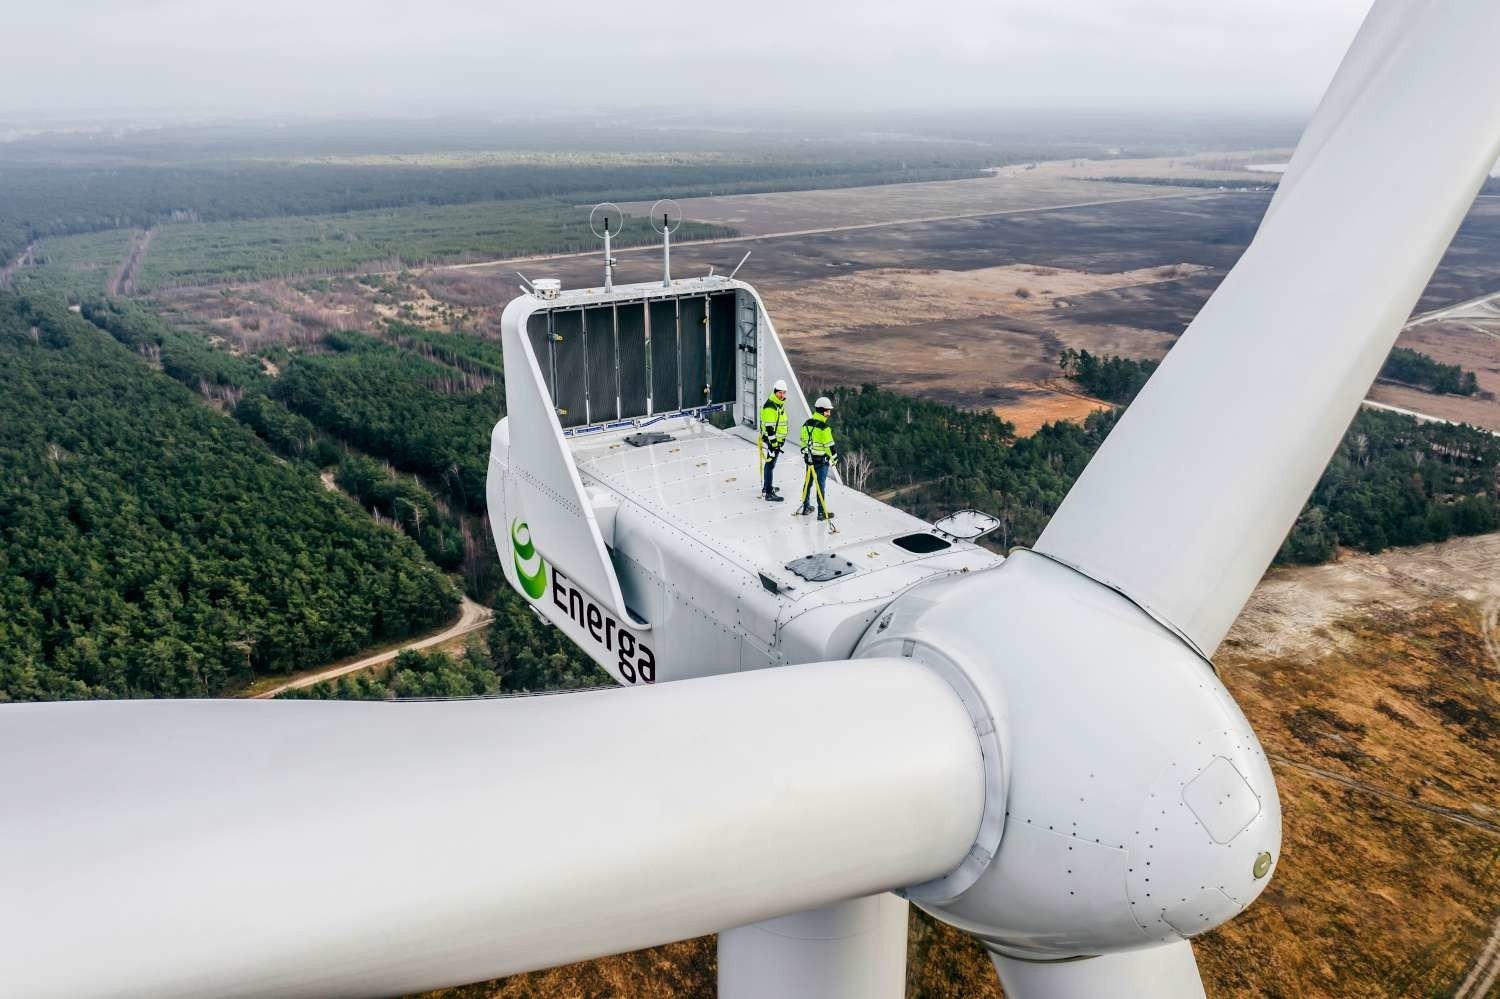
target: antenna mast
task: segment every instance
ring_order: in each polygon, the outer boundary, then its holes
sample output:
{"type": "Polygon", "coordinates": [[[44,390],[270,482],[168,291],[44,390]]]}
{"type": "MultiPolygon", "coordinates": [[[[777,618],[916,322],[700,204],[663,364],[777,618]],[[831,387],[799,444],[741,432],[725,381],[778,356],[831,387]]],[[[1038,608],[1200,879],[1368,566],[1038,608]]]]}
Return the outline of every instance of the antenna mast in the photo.
{"type": "Polygon", "coordinates": [[[681,225],[681,213],[675,201],[663,198],[654,204],[651,211],[651,222],[654,229],[663,236],[663,287],[671,288],[670,263],[670,235],[681,225]]]}
{"type": "Polygon", "coordinates": [[[612,236],[623,228],[623,214],[620,208],[612,203],[603,203],[596,206],[590,213],[589,222],[591,231],[604,242],[604,291],[608,293],[613,290],[613,271],[616,261],[612,254],[612,236]]]}

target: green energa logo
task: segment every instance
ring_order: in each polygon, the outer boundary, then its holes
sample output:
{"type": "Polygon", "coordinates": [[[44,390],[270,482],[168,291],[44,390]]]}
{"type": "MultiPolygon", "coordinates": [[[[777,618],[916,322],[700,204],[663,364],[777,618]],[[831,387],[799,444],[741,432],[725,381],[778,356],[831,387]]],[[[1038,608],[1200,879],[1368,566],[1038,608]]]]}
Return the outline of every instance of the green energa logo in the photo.
{"type": "Polygon", "coordinates": [[[530,599],[537,600],[545,593],[547,585],[547,575],[545,563],[532,542],[529,526],[524,521],[517,519],[512,523],[512,535],[514,562],[521,588],[530,599]]]}

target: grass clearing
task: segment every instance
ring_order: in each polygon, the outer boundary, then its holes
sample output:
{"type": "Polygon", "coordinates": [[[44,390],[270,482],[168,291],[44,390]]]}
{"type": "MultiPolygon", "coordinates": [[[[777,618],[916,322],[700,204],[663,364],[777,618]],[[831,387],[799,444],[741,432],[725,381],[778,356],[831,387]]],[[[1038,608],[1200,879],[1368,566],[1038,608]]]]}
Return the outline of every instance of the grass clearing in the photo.
{"type": "MultiPolygon", "coordinates": [[[[541,199],[400,208],[340,214],[206,223],[178,223],[161,226],[139,273],[138,284],[143,291],[184,285],[259,280],[302,274],[347,272],[364,266],[397,269],[403,264],[495,258],[592,249],[599,242],[588,229],[588,207],[541,199]]],[[[657,238],[642,218],[633,219],[616,246],[653,242],[657,238]]],[[[732,229],[685,222],[678,238],[687,239],[732,235],[732,229]]]]}
{"type": "Polygon", "coordinates": [[[86,234],[47,238],[37,242],[28,265],[17,270],[14,276],[12,290],[25,295],[56,295],[77,298],[104,293],[111,278],[122,262],[135,234],[134,230],[118,229],[86,234]]]}

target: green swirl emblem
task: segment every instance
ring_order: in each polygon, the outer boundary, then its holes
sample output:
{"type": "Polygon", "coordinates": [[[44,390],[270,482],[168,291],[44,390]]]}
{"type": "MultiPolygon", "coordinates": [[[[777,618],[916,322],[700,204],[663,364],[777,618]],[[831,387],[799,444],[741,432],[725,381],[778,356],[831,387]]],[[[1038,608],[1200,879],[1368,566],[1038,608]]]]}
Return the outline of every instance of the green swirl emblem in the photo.
{"type": "Polygon", "coordinates": [[[532,542],[529,527],[525,522],[518,519],[512,524],[512,537],[514,553],[514,562],[521,588],[530,599],[535,600],[542,596],[547,586],[545,562],[537,552],[532,542]]]}

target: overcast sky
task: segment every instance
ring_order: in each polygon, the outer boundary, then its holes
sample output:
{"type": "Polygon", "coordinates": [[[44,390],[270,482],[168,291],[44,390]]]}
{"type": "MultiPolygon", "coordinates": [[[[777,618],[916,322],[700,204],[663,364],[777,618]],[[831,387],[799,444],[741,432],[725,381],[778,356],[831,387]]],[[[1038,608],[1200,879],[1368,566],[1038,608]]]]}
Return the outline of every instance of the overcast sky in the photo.
{"type": "Polygon", "coordinates": [[[1061,108],[1310,112],[1371,0],[955,0],[890,4],[872,0],[614,0],[604,3],[581,0],[432,0],[404,3],[376,0],[0,0],[0,110],[47,113],[80,109],[163,109],[289,112],[498,112],[648,105],[844,108],[1061,108]]]}

